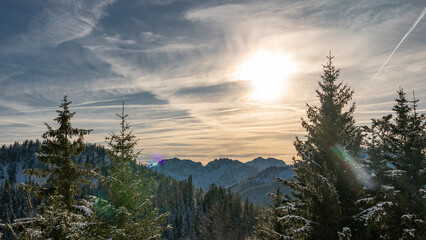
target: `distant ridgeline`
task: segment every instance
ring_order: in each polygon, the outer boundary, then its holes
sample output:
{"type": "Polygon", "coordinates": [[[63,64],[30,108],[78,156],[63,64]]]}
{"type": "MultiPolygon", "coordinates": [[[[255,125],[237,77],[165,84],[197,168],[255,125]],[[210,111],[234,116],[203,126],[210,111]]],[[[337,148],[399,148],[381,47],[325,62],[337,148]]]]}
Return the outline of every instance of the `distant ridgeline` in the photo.
{"type": "MultiPolygon", "coordinates": [[[[159,167],[155,168],[157,172],[167,175],[179,181],[188,179],[192,175],[193,186],[206,192],[212,183],[218,186],[228,187],[235,193],[240,194],[242,199],[248,198],[252,203],[260,205],[266,205],[271,202],[267,194],[274,191],[276,187],[275,177],[285,178],[289,178],[294,175],[293,169],[293,165],[287,165],[281,160],[273,158],[266,158],[259,157],[248,162],[244,163],[237,160],[233,160],[226,158],[217,159],[204,166],[200,163],[189,160],[181,160],[177,158],[164,160],[163,164],[159,167]]],[[[27,140],[21,144],[16,142],[10,145],[3,145],[0,150],[0,185],[4,184],[7,180],[11,183],[29,182],[29,177],[24,174],[25,169],[32,168],[46,168],[37,161],[36,153],[39,153],[40,141],[27,140]]],[[[86,150],[74,161],[88,163],[95,167],[103,167],[108,160],[107,153],[104,147],[94,144],[86,144],[86,150]]],[[[288,190],[284,188],[282,191],[288,193],[288,190]]]]}
{"type": "MultiPolygon", "coordinates": [[[[190,160],[181,160],[177,158],[164,160],[163,164],[159,167],[155,169],[159,172],[169,176],[177,180],[183,180],[191,176],[193,183],[196,188],[200,188],[205,191],[209,189],[210,185],[214,184],[218,186],[229,187],[234,192],[240,194],[242,199],[248,198],[252,202],[259,205],[266,205],[271,202],[267,194],[275,191],[277,182],[275,180],[276,177],[287,179],[294,175],[293,166],[286,165],[284,161],[273,158],[266,158],[259,157],[251,161],[244,163],[237,160],[233,160],[226,158],[217,159],[204,166],[199,162],[195,162],[190,160]]],[[[288,189],[283,187],[282,192],[289,193],[288,189]]]]}

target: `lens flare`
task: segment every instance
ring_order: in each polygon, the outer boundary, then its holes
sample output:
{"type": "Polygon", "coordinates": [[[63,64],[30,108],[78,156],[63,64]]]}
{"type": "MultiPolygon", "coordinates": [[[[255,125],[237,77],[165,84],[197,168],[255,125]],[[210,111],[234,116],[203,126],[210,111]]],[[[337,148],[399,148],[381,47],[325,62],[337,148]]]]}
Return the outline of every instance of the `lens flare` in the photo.
{"type": "Polygon", "coordinates": [[[164,164],[164,160],[162,159],[164,158],[161,154],[157,153],[156,153],[152,155],[152,159],[148,165],[147,168],[150,169],[156,167],[162,166],[164,164]]]}
{"type": "Polygon", "coordinates": [[[371,176],[347,151],[340,145],[336,145],[331,148],[334,154],[340,159],[344,161],[350,169],[355,175],[358,181],[362,183],[364,186],[369,188],[370,189],[374,189],[377,187],[371,176]]]}

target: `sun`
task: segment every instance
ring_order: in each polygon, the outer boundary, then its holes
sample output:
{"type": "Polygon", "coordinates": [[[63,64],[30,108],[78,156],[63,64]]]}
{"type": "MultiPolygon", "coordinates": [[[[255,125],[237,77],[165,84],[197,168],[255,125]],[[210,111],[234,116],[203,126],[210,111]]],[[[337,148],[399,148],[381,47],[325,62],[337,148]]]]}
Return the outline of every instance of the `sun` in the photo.
{"type": "Polygon", "coordinates": [[[285,89],[286,78],[297,70],[295,65],[288,56],[280,52],[271,52],[262,50],[257,52],[241,64],[236,74],[239,79],[246,80],[250,80],[252,85],[253,91],[250,98],[261,101],[272,101],[278,99],[282,94],[285,89]]]}

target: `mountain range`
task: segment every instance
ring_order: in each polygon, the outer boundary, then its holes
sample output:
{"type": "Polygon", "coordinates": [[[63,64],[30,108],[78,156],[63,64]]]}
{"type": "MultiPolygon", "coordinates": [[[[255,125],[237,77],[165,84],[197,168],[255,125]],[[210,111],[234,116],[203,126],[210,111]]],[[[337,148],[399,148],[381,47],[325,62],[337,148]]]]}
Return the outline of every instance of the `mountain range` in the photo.
{"type": "MultiPolygon", "coordinates": [[[[294,175],[293,166],[287,165],[284,161],[273,158],[265,158],[259,157],[245,163],[227,158],[216,159],[203,166],[200,162],[196,162],[187,159],[183,160],[176,158],[163,160],[161,165],[155,170],[178,180],[188,179],[189,176],[192,176],[192,181],[195,187],[207,191],[210,185],[214,184],[218,186],[230,187],[232,191],[240,194],[243,199],[247,198],[252,202],[256,204],[265,205],[270,202],[267,193],[274,192],[277,184],[275,177],[288,178],[294,175]]],[[[288,192],[288,189],[280,188],[284,192],[288,192]]]]}
{"type": "MultiPolygon", "coordinates": [[[[164,160],[153,169],[178,180],[185,180],[192,175],[193,186],[206,192],[212,183],[218,186],[229,187],[234,193],[239,193],[243,200],[247,198],[253,203],[261,205],[266,205],[270,200],[266,193],[275,192],[276,186],[275,177],[288,178],[294,175],[293,166],[287,165],[283,161],[273,158],[265,158],[259,157],[245,163],[227,158],[221,158],[210,162],[204,166],[199,162],[195,162],[191,160],[181,160],[177,158],[164,160]]],[[[43,168],[47,167],[38,162],[36,155],[39,151],[40,141],[25,141],[23,144],[15,143],[9,146],[3,145],[0,149],[0,186],[7,180],[17,183],[28,181],[29,177],[24,174],[25,169],[32,168],[43,168]]],[[[107,154],[104,148],[96,145],[88,144],[85,152],[80,155],[75,161],[89,163],[94,166],[104,166],[108,160],[107,154]]],[[[288,192],[288,189],[282,187],[280,191],[288,192]]]]}

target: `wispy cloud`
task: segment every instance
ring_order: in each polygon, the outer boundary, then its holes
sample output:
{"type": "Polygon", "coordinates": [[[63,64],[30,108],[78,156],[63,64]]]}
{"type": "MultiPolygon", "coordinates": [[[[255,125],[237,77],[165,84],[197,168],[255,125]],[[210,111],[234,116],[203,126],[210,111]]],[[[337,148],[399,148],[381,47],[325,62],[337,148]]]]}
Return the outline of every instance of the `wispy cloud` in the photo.
{"type": "Polygon", "coordinates": [[[144,148],[143,156],[146,161],[152,153],[159,152],[166,156],[188,158],[204,162],[220,156],[236,157],[243,161],[258,156],[274,156],[289,161],[295,152],[292,142],[295,135],[304,136],[304,130],[300,125],[300,118],[305,115],[305,103],[316,104],[315,92],[325,58],[329,50],[336,56],[335,63],[342,71],[341,79],[355,89],[354,99],[358,105],[356,116],[359,122],[367,124],[370,118],[379,116],[390,109],[395,92],[400,85],[408,91],[416,89],[416,96],[421,100],[419,108],[424,110],[426,94],[422,77],[426,71],[424,22],[420,21],[378,78],[371,80],[378,69],[424,6],[419,1],[338,1],[322,0],[286,1],[277,0],[195,1],[186,0],[142,1],[100,1],[44,2],[35,1],[25,5],[11,1],[0,8],[0,102],[1,126],[8,126],[8,132],[2,132],[0,142],[5,143],[39,137],[44,130],[43,122],[50,122],[55,116],[55,110],[62,95],[68,93],[73,103],[72,108],[76,111],[75,124],[80,127],[93,128],[95,132],[86,140],[101,143],[106,135],[119,127],[114,113],[120,111],[123,99],[135,134],[141,137],[140,148],[144,148]],[[234,72],[238,65],[260,49],[284,52],[297,64],[299,71],[287,77],[287,88],[280,99],[271,103],[256,102],[249,98],[252,86],[248,80],[236,78],[234,72]]]}
{"type": "Polygon", "coordinates": [[[47,3],[43,6],[38,6],[38,1],[23,7],[29,12],[32,7],[41,9],[39,13],[30,20],[27,24],[28,31],[22,33],[14,34],[5,39],[4,44],[0,49],[3,54],[8,54],[25,51],[39,51],[46,48],[54,47],[60,43],[88,35],[95,26],[97,22],[104,14],[104,8],[114,2],[111,0],[101,0],[97,1],[55,1],[47,3]]]}

